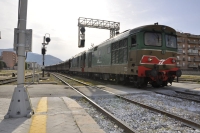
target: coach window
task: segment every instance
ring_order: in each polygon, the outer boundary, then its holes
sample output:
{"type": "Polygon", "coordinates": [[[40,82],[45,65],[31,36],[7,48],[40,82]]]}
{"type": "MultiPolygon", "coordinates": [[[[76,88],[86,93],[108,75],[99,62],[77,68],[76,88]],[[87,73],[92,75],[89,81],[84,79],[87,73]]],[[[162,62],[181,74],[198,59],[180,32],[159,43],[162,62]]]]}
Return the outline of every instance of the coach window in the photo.
{"type": "Polygon", "coordinates": [[[131,47],[135,47],[137,45],[136,36],[137,35],[135,35],[131,37],[131,47]]]}

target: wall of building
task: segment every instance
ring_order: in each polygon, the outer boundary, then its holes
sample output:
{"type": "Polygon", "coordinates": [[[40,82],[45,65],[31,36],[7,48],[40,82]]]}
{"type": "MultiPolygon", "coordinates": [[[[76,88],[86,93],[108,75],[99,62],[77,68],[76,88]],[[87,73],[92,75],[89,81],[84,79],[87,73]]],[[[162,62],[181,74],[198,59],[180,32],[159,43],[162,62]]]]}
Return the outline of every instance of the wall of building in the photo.
{"type": "Polygon", "coordinates": [[[1,57],[2,55],[2,59],[6,64],[8,68],[13,69],[13,68],[17,61],[17,56],[14,52],[10,51],[3,51],[1,57]]]}
{"type": "Polygon", "coordinates": [[[200,35],[195,35],[187,33],[183,33],[177,32],[177,39],[178,51],[177,60],[177,64],[181,69],[188,70],[196,70],[200,69],[200,35]]]}

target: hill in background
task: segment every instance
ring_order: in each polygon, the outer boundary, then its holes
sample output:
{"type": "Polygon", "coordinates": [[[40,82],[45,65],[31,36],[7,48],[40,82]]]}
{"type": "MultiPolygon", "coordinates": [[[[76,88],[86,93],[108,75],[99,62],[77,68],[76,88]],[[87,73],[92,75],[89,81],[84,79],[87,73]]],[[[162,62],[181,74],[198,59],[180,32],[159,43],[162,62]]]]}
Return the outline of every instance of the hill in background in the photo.
{"type": "MultiPolygon", "coordinates": [[[[37,62],[37,64],[42,65],[43,59],[43,58],[42,54],[32,53],[33,52],[28,52],[26,60],[26,62],[37,62]]],[[[45,62],[44,60],[45,66],[50,65],[56,64],[62,62],[62,60],[58,58],[51,55],[45,55],[45,62]]],[[[11,51],[16,52],[11,48],[7,49],[0,49],[0,53],[3,51],[11,51]]]]}

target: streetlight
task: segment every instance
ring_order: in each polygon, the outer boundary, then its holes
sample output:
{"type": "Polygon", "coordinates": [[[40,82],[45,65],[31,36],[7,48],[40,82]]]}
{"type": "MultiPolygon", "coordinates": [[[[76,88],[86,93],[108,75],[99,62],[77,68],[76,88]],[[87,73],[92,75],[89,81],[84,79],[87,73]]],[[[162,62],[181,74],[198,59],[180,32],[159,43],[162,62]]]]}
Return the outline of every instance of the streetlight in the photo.
{"type": "Polygon", "coordinates": [[[1,38],[1,30],[0,32],[0,40],[1,38]]]}
{"type": "Polygon", "coordinates": [[[44,67],[45,69],[44,64],[44,56],[46,53],[45,45],[49,45],[47,44],[51,41],[50,36],[50,34],[48,33],[46,33],[44,37],[42,45],[43,45],[42,49],[43,61],[43,65],[42,69],[43,73],[43,78],[44,76],[44,67]],[[45,36],[48,35],[48,37],[45,36]],[[46,40],[46,44],[45,42],[46,40]]]}

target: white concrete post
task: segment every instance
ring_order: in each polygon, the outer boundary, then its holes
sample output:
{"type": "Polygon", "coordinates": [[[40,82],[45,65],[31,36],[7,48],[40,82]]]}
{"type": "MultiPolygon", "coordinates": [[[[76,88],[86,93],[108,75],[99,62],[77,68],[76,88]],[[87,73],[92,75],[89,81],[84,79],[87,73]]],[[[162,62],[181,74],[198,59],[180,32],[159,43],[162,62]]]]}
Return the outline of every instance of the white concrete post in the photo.
{"type": "Polygon", "coordinates": [[[33,84],[35,81],[35,63],[37,62],[32,62],[33,64],[32,63],[33,67],[33,84]]]}
{"type": "Polygon", "coordinates": [[[27,88],[24,87],[25,73],[25,37],[26,25],[27,7],[28,0],[19,0],[19,13],[18,20],[19,38],[19,42],[17,51],[18,55],[18,62],[17,81],[17,87],[15,87],[14,91],[10,105],[8,112],[5,116],[5,118],[18,117],[25,117],[23,116],[30,117],[33,113],[33,112],[27,89],[27,88]]]}

